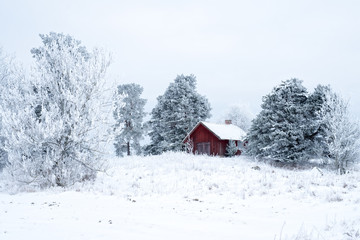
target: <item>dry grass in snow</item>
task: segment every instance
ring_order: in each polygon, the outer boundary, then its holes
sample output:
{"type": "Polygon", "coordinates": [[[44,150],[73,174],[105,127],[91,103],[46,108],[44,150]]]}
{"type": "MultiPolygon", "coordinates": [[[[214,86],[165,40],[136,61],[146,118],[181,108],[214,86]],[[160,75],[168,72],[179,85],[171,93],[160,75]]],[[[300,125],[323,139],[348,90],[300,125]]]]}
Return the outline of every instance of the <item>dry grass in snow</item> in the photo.
{"type": "Polygon", "coordinates": [[[80,183],[66,189],[55,188],[47,190],[40,190],[30,186],[17,186],[7,181],[5,172],[0,183],[0,239],[46,239],[48,235],[56,239],[221,239],[360,239],[360,171],[355,168],[345,175],[338,175],[332,171],[315,169],[301,170],[292,170],[277,168],[244,157],[224,158],[191,155],[179,153],[166,153],[160,156],[115,158],[109,160],[108,171],[99,174],[95,182],[80,183]]]}

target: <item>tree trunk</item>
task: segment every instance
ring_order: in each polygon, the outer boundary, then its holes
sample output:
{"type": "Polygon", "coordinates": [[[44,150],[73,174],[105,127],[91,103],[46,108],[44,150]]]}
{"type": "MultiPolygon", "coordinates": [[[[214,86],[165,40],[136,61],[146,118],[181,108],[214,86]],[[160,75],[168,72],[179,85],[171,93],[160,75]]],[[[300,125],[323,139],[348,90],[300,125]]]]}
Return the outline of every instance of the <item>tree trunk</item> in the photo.
{"type": "Polygon", "coordinates": [[[130,142],[127,142],[127,155],[130,156],[130,142]]]}

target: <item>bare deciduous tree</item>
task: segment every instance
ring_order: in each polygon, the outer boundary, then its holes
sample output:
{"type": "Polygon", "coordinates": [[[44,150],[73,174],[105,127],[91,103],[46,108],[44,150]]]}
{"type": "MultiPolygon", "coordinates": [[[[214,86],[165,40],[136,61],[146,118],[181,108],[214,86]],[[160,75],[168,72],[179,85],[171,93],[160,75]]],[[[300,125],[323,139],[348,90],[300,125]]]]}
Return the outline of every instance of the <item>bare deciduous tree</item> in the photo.
{"type": "Polygon", "coordinates": [[[101,169],[103,161],[101,157],[102,143],[105,134],[103,122],[102,87],[104,82],[106,70],[109,65],[109,59],[102,51],[95,49],[90,52],[77,40],[68,35],[51,33],[47,35],[40,35],[43,43],[41,47],[32,49],[32,54],[36,61],[31,77],[26,78],[22,75],[13,75],[1,88],[6,92],[1,105],[2,121],[3,125],[2,134],[5,138],[5,149],[9,155],[9,168],[16,179],[23,182],[36,184],[40,186],[66,186],[78,181],[95,178],[97,171],[101,169]]]}
{"type": "Polygon", "coordinates": [[[328,96],[327,102],[328,102],[324,110],[324,119],[328,127],[327,132],[327,140],[331,159],[332,159],[336,168],[340,174],[344,174],[351,163],[359,160],[360,143],[359,141],[360,137],[360,133],[359,124],[356,122],[351,120],[348,110],[348,103],[342,99],[339,95],[333,93],[328,96]]]}

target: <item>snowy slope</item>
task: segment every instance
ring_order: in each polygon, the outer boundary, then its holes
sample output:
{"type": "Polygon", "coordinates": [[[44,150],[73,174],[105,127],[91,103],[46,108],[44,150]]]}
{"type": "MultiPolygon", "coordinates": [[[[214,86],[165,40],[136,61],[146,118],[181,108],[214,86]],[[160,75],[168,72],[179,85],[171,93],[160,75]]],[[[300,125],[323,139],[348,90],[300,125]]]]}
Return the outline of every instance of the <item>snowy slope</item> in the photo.
{"type": "Polygon", "coordinates": [[[41,191],[29,186],[20,189],[7,182],[4,173],[0,182],[0,239],[68,239],[360,239],[360,175],[357,169],[343,176],[324,170],[322,175],[317,169],[297,171],[275,168],[262,163],[256,163],[244,157],[230,158],[220,158],[173,153],[168,153],[160,156],[117,158],[109,159],[109,170],[105,173],[100,173],[95,183],[78,184],[68,189],[57,188],[41,191]]]}

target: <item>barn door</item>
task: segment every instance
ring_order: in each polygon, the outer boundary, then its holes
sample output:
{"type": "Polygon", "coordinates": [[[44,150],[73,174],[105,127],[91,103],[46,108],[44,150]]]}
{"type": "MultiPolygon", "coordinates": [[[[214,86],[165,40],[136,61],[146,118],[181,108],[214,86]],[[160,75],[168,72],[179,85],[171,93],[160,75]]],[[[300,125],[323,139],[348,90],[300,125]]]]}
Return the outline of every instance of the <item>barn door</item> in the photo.
{"type": "Polygon", "coordinates": [[[221,142],[219,142],[218,145],[218,152],[220,156],[223,156],[224,154],[223,148],[221,142]]]}
{"type": "Polygon", "coordinates": [[[205,143],[205,153],[208,155],[210,155],[210,142],[206,142],[208,143],[205,143]]]}

